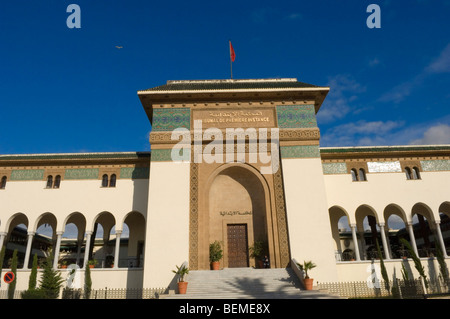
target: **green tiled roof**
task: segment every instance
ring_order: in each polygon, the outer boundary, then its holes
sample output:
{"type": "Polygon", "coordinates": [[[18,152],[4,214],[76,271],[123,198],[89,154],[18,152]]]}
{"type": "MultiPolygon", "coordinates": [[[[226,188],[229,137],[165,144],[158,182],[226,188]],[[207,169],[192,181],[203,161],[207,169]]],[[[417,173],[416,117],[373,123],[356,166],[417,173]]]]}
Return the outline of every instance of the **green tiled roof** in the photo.
{"type": "Polygon", "coordinates": [[[0,155],[0,161],[5,160],[62,160],[85,159],[127,159],[150,158],[150,152],[113,152],[111,153],[71,153],[49,154],[22,154],[4,155],[0,155]]]}
{"type": "Polygon", "coordinates": [[[320,148],[320,154],[345,153],[352,153],[375,152],[397,152],[420,151],[450,151],[450,145],[421,145],[419,146],[410,145],[406,146],[381,146],[359,147],[332,147],[320,148]]]}
{"type": "Polygon", "coordinates": [[[276,89],[299,88],[320,88],[318,86],[297,81],[295,78],[289,78],[285,79],[267,79],[231,80],[233,79],[225,80],[198,80],[176,81],[169,81],[164,85],[159,86],[142,91],[191,91],[214,90],[231,90],[266,89],[276,89]]]}

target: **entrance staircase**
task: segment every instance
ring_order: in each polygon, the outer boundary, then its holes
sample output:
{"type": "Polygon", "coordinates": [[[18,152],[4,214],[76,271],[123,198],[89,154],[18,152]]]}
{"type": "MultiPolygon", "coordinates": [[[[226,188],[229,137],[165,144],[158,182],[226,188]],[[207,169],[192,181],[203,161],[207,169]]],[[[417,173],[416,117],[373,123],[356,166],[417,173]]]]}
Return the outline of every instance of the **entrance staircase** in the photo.
{"type": "Polygon", "coordinates": [[[308,299],[317,298],[328,299],[336,297],[317,290],[308,291],[304,290],[300,281],[291,268],[269,269],[239,268],[228,268],[221,270],[204,270],[190,271],[185,279],[188,283],[187,294],[174,294],[160,295],[160,298],[169,299],[308,299]]]}

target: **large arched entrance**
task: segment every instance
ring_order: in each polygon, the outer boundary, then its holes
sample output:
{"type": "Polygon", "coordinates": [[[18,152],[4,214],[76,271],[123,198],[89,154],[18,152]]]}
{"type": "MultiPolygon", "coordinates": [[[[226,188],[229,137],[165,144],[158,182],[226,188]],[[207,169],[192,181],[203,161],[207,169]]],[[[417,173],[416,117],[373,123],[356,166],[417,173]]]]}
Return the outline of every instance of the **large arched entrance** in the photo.
{"type": "Polygon", "coordinates": [[[210,186],[208,199],[209,203],[209,232],[210,242],[218,240],[223,242],[224,252],[224,266],[231,268],[238,267],[258,266],[258,261],[262,256],[252,256],[249,252],[249,247],[262,245],[262,255],[269,253],[269,247],[267,211],[268,204],[262,182],[256,175],[247,168],[242,166],[232,165],[222,170],[213,178],[210,186]]]}
{"type": "Polygon", "coordinates": [[[194,163],[191,168],[189,255],[189,264],[191,269],[210,269],[209,252],[209,245],[217,240],[222,243],[224,255],[221,261],[221,267],[233,267],[260,266],[259,260],[265,255],[253,257],[250,250],[255,244],[263,247],[262,254],[267,254],[271,268],[288,267],[290,260],[290,255],[286,214],[284,206],[284,197],[281,173],[263,175],[253,166],[246,163],[232,163],[202,166],[194,163]],[[231,256],[240,252],[241,256],[231,256]]]}

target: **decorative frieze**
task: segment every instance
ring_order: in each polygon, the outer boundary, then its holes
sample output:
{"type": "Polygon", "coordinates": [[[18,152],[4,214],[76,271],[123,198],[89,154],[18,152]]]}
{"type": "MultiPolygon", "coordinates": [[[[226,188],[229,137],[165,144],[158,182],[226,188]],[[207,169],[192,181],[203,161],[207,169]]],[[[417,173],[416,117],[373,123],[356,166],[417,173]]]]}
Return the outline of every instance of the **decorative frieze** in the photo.
{"type": "Polygon", "coordinates": [[[149,178],[150,168],[148,167],[122,167],[120,170],[120,178],[123,179],[147,179],[149,178]]]}
{"type": "Polygon", "coordinates": [[[183,128],[190,129],[190,109],[186,108],[164,108],[160,109],[154,109],[153,112],[152,131],[172,131],[177,128],[183,128]]]}
{"type": "Polygon", "coordinates": [[[181,161],[189,161],[191,157],[190,152],[191,154],[190,149],[179,148],[178,153],[178,159],[173,159],[172,156],[172,148],[168,149],[156,149],[152,150],[151,155],[151,161],[153,162],[172,161],[176,160],[181,161]]]}
{"type": "Polygon", "coordinates": [[[317,124],[314,105],[310,104],[305,105],[278,105],[276,108],[277,112],[278,126],[280,128],[310,128],[317,127],[317,124]]]}
{"type": "Polygon", "coordinates": [[[282,146],[280,147],[281,151],[281,157],[282,159],[293,158],[319,158],[320,156],[319,146],[317,145],[300,145],[298,146],[282,146]]]}
{"type": "Polygon", "coordinates": [[[424,160],[420,162],[422,167],[423,172],[424,171],[450,171],[450,160],[424,160]]]}
{"type": "Polygon", "coordinates": [[[345,162],[338,162],[336,163],[322,163],[323,173],[326,174],[347,174],[347,166],[345,162]]]}
{"type": "Polygon", "coordinates": [[[26,181],[39,180],[43,180],[44,178],[44,174],[45,170],[43,169],[27,169],[23,170],[13,170],[11,173],[10,180],[15,181],[26,181]]]}
{"type": "Polygon", "coordinates": [[[99,177],[99,168],[78,168],[76,169],[66,169],[64,179],[67,180],[81,180],[94,179],[98,179],[99,177]]]}

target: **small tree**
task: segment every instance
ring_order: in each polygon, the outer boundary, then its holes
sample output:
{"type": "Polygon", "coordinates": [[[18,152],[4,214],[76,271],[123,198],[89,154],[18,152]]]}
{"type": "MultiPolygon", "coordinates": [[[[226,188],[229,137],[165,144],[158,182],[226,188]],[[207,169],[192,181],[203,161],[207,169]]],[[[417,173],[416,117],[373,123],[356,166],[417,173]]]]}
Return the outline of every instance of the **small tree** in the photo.
{"type": "Polygon", "coordinates": [[[32,290],[36,289],[37,281],[37,267],[38,265],[37,254],[34,254],[31,272],[30,274],[29,281],[28,289],[31,290],[32,290]]]}
{"type": "Polygon", "coordinates": [[[210,262],[215,262],[220,261],[220,260],[223,256],[223,251],[221,247],[221,245],[219,241],[214,241],[216,242],[211,243],[209,247],[209,251],[210,255],[209,254],[210,260],[210,262]]]}
{"type": "Polygon", "coordinates": [[[178,275],[178,281],[180,282],[184,282],[184,279],[187,274],[189,274],[189,269],[183,265],[179,267],[179,266],[176,265],[177,270],[172,270],[172,272],[178,275]]]}
{"type": "Polygon", "coordinates": [[[318,266],[311,261],[304,261],[303,265],[299,263],[297,263],[297,264],[301,271],[304,271],[305,275],[305,279],[309,279],[308,270],[310,270],[318,266]]]}
{"type": "Polygon", "coordinates": [[[422,284],[424,289],[424,293],[426,293],[426,289],[428,288],[428,284],[427,277],[425,273],[425,269],[421,263],[419,258],[408,241],[406,239],[402,238],[400,240],[403,245],[407,248],[415,265],[416,270],[419,272],[421,279],[422,284]]]}
{"type": "Polygon", "coordinates": [[[92,282],[90,268],[87,264],[85,267],[84,287],[84,298],[86,299],[90,299],[90,296],[92,288],[92,282]]]}
{"type": "Polygon", "coordinates": [[[11,272],[14,273],[14,279],[8,286],[8,299],[14,299],[14,295],[16,286],[17,278],[16,274],[17,272],[17,267],[18,259],[17,254],[18,252],[16,248],[13,252],[12,260],[11,265],[11,272]]]}
{"type": "Polygon", "coordinates": [[[409,273],[404,264],[405,263],[402,263],[402,267],[401,272],[403,281],[408,282],[410,281],[409,274],[409,273]]]}
{"type": "Polygon", "coordinates": [[[59,271],[53,269],[53,259],[52,254],[49,254],[46,259],[43,272],[42,277],[40,281],[40,288],[46,299],[58,299],[60,290],[64,281],[59,271]]]}
{"type": "Polygon", "coordinates": [[[6,249],[6,246],[3,246],[0,251],[0,274],[1,274],[3,267],[4,258],[6,249]]]}
{"type": "Polygon", "coordinates": [[[390,295],[390,288],[389,279],[386,268],[384,262],[381,250],[377,239],[376,243],[378,256],[379,256],[381,271],[382,277],[384,281],[385,287],[389,293],[390,295]]]}
{"type": "Polygon", "coordinates": [[[449,284],[449,274],[448,270],[443,253],[441,249],[440,244],[437,248],[436,253],[437,251],[437,260],[439,265],[440,273],[442,277],[444,284],[449,284]]]}

